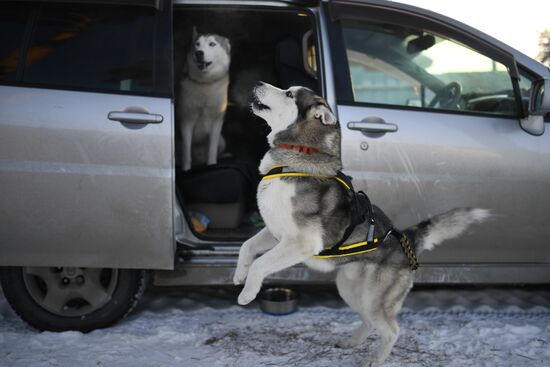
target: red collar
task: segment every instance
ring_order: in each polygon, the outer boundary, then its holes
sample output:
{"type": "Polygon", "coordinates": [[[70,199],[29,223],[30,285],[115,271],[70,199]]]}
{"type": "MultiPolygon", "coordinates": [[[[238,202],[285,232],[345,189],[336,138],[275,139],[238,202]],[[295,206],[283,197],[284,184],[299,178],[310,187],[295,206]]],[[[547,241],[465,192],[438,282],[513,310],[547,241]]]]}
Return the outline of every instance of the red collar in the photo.
{"type": "Polygon", "coordinates": [[[279,148],[292,150],[296,150],[299,152],[309,154],[319,153],[318,149],[314,147],[310,147],[301,145],[285,144],[278,144],[277,147],[279,148]]]}

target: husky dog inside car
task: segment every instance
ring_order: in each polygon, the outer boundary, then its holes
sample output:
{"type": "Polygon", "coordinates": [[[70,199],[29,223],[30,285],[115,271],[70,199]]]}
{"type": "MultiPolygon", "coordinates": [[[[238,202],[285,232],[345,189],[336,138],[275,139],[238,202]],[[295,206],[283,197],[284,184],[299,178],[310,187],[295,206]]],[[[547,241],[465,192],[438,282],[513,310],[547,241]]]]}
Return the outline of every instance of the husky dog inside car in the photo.
{"type": "Polygon", "coordinates": [[[401,231],[393,228],[392,223],[379,208],[370,204],[366,195],[354,191],[349,178],[341,173],[342,166],[340,152],[340,126],[325,100],[307,88],[297,87],[282,90],[263,82],[253,89],[252,112],[265,120],[272,129],[268,137],[270,148],[260,164],[260,172],[265,175],[257,190],[259,208],[266,227],[244,243],[240,251],[234,284],[246,283],[238,298],[238,303],[245,306],[255,298],[266,276],[300,263],[321,271],[338,270],[336,282],[339,293],[349,306],[361,315],[363,323],[351,337],[338,343],[342,347],[352,347],[363,343],[374,327],[380,332],[381,344],[371,360],[366,361],[366,366],[378,366],[387,358],[399,334],[396,316],[413,283],[414,271],[418,265],[416,255],[464,232],[469,225],[483,220],[490,214],[485,209],[455,209],[401,231]],[[255,255],[266,252],[255,261],[255,255]]]}
{"type": "Polygon", "coordinates": [[[225,145],[221,133],[227,102],[229,79],[230,53],[231,48],[229,39],[216,34],[199,34],[194,26],[191,46],[187,54],[184,76],[180,83],[180,91],[178,103],[178,117],[182,138],[182,166],[184,170],[190,170],[192,163],[209,165],[217,163],[217,156],[223,149],[225,145]]]}

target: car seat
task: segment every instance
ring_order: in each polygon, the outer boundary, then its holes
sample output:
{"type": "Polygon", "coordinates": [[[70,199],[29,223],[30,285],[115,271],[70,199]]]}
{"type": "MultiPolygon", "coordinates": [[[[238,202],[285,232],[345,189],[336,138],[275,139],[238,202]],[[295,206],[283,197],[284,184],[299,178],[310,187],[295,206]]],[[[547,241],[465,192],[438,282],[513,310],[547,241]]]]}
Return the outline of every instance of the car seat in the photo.
{"type": "Polygon", "coordinates": [[[238,161],[222,162],[215,165],[199,167],[186,172],[177,171],[178,176],[176,180],[183,203],[183,207],[187,210],[199,213],[207,217],[209,221],[208,228],[233,229],[239,227],[242,222],[245,211],[250,204],[250,194],[255,192],[255,187],[259,181],[259,177],[249,163],[238,161]]]}

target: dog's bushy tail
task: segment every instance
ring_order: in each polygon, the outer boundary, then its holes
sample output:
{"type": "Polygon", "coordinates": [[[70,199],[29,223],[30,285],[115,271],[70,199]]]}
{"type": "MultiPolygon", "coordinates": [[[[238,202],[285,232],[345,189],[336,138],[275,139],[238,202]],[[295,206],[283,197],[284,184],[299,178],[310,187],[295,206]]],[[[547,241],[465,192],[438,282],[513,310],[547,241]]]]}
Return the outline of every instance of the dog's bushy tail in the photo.
{"type": "Polygon", "coordinates": [[[422,222],[406,231],[413,236],[416,245],[417,253],[427,250],[431,250],[436,246],[447,240],[457,237],[465,232],[468,227],[475,223],[479,223],[489,218],[491,214],[489,210],[477,208],[457,208],[433,217],[422,222]]]}

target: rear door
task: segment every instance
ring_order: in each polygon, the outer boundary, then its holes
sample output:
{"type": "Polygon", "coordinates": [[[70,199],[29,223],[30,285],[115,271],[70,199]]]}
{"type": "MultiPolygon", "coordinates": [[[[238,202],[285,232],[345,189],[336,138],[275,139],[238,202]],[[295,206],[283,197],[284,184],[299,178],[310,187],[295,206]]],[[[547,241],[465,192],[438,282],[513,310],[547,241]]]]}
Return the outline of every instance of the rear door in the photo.
{"type": "Polygon", "coordinates": [[[161,2],[165,8],[155,7],[156,1],[123,2],[129,5],[112,5],[105,1],[97,4],[0,2],[2,27],[12,36],[9,42],[0,44],[0,179],[2,191],[0,198],[0,265],[111,267],[116,268],[172,268],[174,251],[172,203],[173,193],[173,131],[170,77],[171,37],[169,2],[161,2]]]}
{"type": "MultiPolygon", "coordinates": [[[[343,160],[345,171],[353,176],[357,186],[367,190],[373,201],[384,209],[400,228],[407,227],[428,217],[456,207],[470,206],[490,209],[494,215],[491,220],[458,239],[421,256],[425,263],[492,264],[550,264],[550,227],[546,223],[550,215],[550,133],[535,137],[523,131],[519,124],[531,80],[535,77],[526,70],[518,70],[514,60],[510,55],[438,19],[375,2],[357,5],[349,1],[333,1],[329,10],[332,19],[327,21],[333,39],[331,43],[337,94],[337,107],[343,135],[343,160]]],[[[509,274],[510,280],[523,278],[509,274]]]]}

